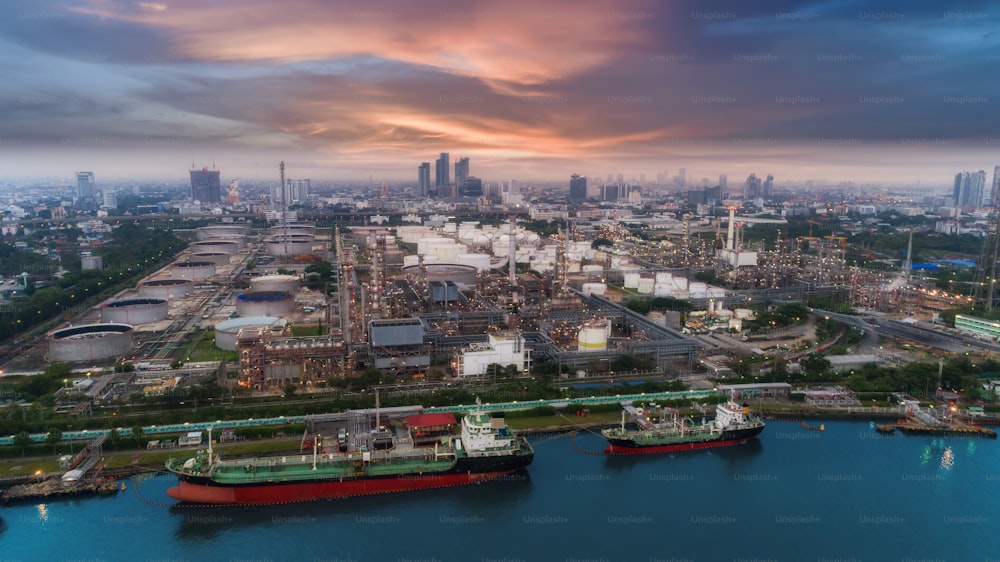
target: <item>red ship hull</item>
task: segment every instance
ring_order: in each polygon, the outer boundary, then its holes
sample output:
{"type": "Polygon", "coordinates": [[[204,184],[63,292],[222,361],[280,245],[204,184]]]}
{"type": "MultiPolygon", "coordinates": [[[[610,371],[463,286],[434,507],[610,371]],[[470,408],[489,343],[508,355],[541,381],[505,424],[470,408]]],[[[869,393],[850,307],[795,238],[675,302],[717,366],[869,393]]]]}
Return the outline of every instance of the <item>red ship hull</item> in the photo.
{"type": "Polygon", "coordinates": [[[656,454],[704,449],[737,445],[743,444],[754,438],[756,434],[731,440],[718,441],[696,442],[658,446],[642,447],[631,447],[608,445],[604,450],[605,454],[614,455],[656,454]]]}
{"type": "Polygon", "coordinates": [[[521,469],[516,468],[495,472],[473,473],[459,473],[404,476],[389,478],[370,478],[292,483],[279,483],[264,485],[223,486],[202,484],[181,480],[178,486],[166,490],[169,496],[183,502],[225,505],[268,505],[328,499],[439,488],[471,484],[496,479],[521,469]]]}

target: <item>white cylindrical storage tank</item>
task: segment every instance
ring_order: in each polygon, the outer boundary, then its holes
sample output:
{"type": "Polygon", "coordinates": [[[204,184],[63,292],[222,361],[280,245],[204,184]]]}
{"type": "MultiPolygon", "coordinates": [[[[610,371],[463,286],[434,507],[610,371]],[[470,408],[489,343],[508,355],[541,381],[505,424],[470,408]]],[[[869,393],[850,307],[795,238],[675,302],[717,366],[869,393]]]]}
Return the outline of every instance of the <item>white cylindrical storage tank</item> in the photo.
{"type": "Polygon", "coordinates": [[[431,248],[438,245],[442,245],[455,244],[455,240],[450,238],[438,237],[422,237],[417,240],[417,253],[423,255],[433,253],[431,248]]]}
{"type": "Polygon", "coordinates": [[[231,240],[204,240],[206,241],[195,242],[189,245],[189,250],[194,253],[202,253],[206,252],[217,253],[221,252],[231,255],[235,255],[241,246],[237,241],[231,240]]]}
{"type": "Polygon", "coordinates": [[[689,292],[685,289],[674,289],[673,294],[672,293],[673,298],[684,300],[689,298],[689,292]]]}
{"type": "Polygon", "coordinates": [[[288,292],[294,294],[301,287],[301,281],[299,277],[295,275],[266,275],[251,278],[250,283],[251,291],[255,292],[268,291],[288,292]]]}
{"type": "Polygon", "coordinates": [[[247,232],[247,228],[246,224],[232,225],[213,225],[201,227],[196,230],[196,236],[198,240],[210,240],[222,237],[244,236],[247,232]]]}
{"type": "Polygon", "coordinates": [[[596,273],[598,274],[603,272],[603,266],[596,264],[589,264],[582,266],[583,273],[596,273]]]}
{"type": "Polygon", "coordinates": [[[655,275],[655,283],[660,284],[672,283],[672,274],[668,272],[657,272],[655,275]]]}
{"type": "Polygon", "coordinates": [[[243,328],[263,328],[280,329],[287,325],[285,321],[279,318],[273,317],[248,317],[226,320],[215,325],[215,344],[218,348],[231,351],[235,351],[238,334],[243,328]]]}
{"type": "Polygon", "coordinates": [[[604,319],[592,319],[586,321],[582,324],[578,333],[578,351],[585,352],[602,352],[607,350],[607,345],[610,328],[610,324],[604,319]]]}
{"type": "Polygon", "coordinates": [[[81,269],[85,271],[88,270],[99,270],[103,269],[103,260],[102,256],[86,255],[81,256],[81,269]]]}
{"type": "Polygon", "coordinates": [[[140,297],[147,298],[162,298],[167,299],[184,297],[191,293],[194,287],[194,283],[186,279],[156,279],[143,281],[138,284],[138,293],[140,297]]]}
{"type": "Polygon", "coordinates": [[[719,319],[727,322],[732,319],[734,315],[733,311],[725,309],[721,309],[716,311],[717,315],[719,319]]]}
{"type": "Polygon", "coordinates": [[[191,261],[203,261],[210,262],[218,266],[221,265],[226,265],[230,263],[230,254],[223,252],[200,252],[191,254],[191,261]]]}
{"type": "Polygon", "coordinates": [[[638,288],[638,284],[641,277],[640,273],[625,273],[623,277],[624,277],[624,287],[627,288],[634,289],[638,288]]]}
{"type": "Polygon", "coordinates": [[[290,293],[282,291],[258,291],[239,294],[236,298],[236,313],[243,317],[262,316],[281,316],[290,315],[294,310],[295,303],[293,297],[290,293]]]}
{"type": "MultiPolygon", "coordinates": [[[[726,290],[722,288],[718,287],[708,287],[706,292],[709,297],[714,298],[720,298],[718,299],[724,298],[726,294],[726,290]]],[[[721,307],[721,300],[720,305],[721,307]]]]}
{"type": "Polygon", "coordinates": [[[703,282],[691,282],[688,289],[691,295],[695,297],[702,296],[706,296],[707,292],[707,284],[703,282]]]}
{"type": "Polygon", "coordinates": [[[295,256],[309,254],[312,252],[313,240],[313,236],[299,235],[292,234],[287,236],[279,236],[270,238],[265,241],[266,250],[269,255],[277,257],[282,256],[295,256]]]}
{"type": "Polygon", "coordinates": [[[738,308],[734,310],[735,317],[742,320],[749,319],[753,317],[753,312],[751,309],[743,308],[738,308]]]}
{"type": "Polygon", "coordinates": [[[674,287],[673,283],[655,283],[654,285],[653,292],[654,296],[668,297],[672,296],[674,287]]]}
{"type": "Polygon", "coordinates": [[[453,222],[448,222],[443,225],[443,231],[447,233],[456,233],[457,231],[457,224],[453,222]]]}
{"type": "Polygon", "coordinates": [[[133,298],[114,300],[106,303],[100,307],[102,323],[112,323],[138,325],[161,321],[167,317],[168,309],[168,300],[161,298],[133,298]]]}
{"type": "Polygon", "coordinates": [[[673,281],[677,288],[684,291],[688,291],[688,279],[684,277],[673,277],[673,281]]]}
{"type": "Polygon", "coordinates": [[[457,255],[455,261],[460,264],[475,267],[479,271],[488,271],[490,268],[491,260],[491,256],[484,254],[474,254],[466,253],[457,255]]]}
{"type": "Polygon", "coordinates": [[[171,268],[171,277],[175,279],[202,280],[210,277],[215,274],[215,264],[210,262],[198,261],[188,261],[186,262],[175,262],[171,268]]]}
{"type": "Polygon", "coordinates": [[[415,266],[419,265],[420,261],[420,257],[416,255],[407,255],[403,257],[403,267],[415,266]]]}
{"type": "Polygon", "coordinates": [[[637,291],[641,294],[651,294],[653,291],[655,283],[653,278],[639,278],[637,286],[637,291]]]}
{"type": "Polygon", "coordinates": [[[68,327],[53,331],[46,335],[49,351],[47,357],[49,361],[71,362],[90,362],[128,354],[132,344],[133,326],[125,324],[102,323],[68,327]]]}
{"type": "Polygon", "coordinates": [[[466,253],[468,248],[464,245],[458,244],[451,244],[453,245],[435,246],[433,249],[433,255],[437,255],[442,263],[458,263],[458,256],[466,253]]]}
{"type": "Polygon", "coordinates": [[[582,283],[582,291],[584,295],[588,296],[593,295],[597,295],[602,296],[606,294],[607,289],[607,285],[604,283],[593,283],[582,283]]]}

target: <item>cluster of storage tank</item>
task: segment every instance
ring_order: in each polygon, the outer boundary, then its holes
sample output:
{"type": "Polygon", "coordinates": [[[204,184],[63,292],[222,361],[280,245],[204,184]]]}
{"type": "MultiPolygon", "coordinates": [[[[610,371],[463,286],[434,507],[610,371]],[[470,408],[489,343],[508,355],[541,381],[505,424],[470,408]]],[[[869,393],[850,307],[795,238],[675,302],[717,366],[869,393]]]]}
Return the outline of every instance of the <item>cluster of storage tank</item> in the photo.
{"type": "Polygon", "coordinates": [[[718,287],[712,287],[703,282],[690,282],[687,278],[674,276],[668,272],[658,272],[652,277],[644,277],[640,273],[632,271],[624,273],[624,288],[629,289],[636,289],[639,294],[651,294],[655,296],[670,297],[681,299],[694,298],[718,298],[726,296],[725,290],[718,287]]]}

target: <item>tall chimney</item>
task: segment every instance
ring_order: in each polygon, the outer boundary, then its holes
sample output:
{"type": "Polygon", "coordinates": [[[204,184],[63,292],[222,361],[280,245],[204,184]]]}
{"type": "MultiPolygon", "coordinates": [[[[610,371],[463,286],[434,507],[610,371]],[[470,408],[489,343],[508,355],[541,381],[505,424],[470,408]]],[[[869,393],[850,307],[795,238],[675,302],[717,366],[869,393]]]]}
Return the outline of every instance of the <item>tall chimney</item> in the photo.
{"type": "Polygon", "coordinates": [[[729,215],[727,239],[727,243],[726,248],[731,251],[735,249],[735,214],[736,208],[733,206],[729,206],[729,215]]]}
{"type": "Polygon", "coordinates": [[[516,218],[512,216],[510,217],[509,240],[509,280],[511,286],[517,286],[516,269],[516,218]]]}

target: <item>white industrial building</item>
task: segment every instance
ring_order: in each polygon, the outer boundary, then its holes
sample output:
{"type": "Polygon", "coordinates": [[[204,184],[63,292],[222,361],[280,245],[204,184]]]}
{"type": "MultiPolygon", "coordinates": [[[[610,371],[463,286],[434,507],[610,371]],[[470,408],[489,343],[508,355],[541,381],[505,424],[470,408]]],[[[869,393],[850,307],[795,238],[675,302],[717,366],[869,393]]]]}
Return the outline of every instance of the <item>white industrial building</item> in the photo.
{"type": "Polygon", "coordinates": [[[525,340],[520,333],[512,331],[502,331],[488,334],[488,341],[473,343],[462,350],[459,354],[457,360],[456,372],[458,376],[473,376],[489,374],[488,369],[491,364],[497,364],[504,367],[512,364],[516,366],[519,372],[526,372],[530,367],[530,351],[525,344],[525,340]]]}

